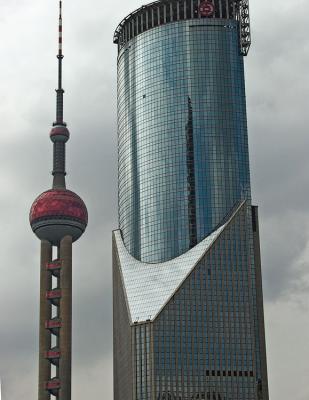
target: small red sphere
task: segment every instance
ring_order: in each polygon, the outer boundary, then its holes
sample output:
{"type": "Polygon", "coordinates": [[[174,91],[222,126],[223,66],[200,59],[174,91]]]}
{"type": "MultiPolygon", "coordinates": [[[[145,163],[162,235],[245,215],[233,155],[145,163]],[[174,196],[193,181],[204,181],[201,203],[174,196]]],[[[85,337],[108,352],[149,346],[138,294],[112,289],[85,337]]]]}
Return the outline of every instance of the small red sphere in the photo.
{"type": "Polygon", "coordinates": [[[88,222],[88,214],[87,209],[83,201],[78,195],[71,191],[64,189],[51,189],[39,195],[32,205],[30,212],[29,218],[32,229],[39,238],[42,239],[49,240],[51,243],[56,244],[66,235],[71,235],[74,241],[78,239],[84,231],[88,222]]]}
{"type": "Polygon", "coordinates": [[[50,136],[50,137],[53,142],[56,141],[60,141],[65,142],[69,139],[70,135],[70,133],[67,127],[63,125],[56,125],[51,129],[50,136]]]}

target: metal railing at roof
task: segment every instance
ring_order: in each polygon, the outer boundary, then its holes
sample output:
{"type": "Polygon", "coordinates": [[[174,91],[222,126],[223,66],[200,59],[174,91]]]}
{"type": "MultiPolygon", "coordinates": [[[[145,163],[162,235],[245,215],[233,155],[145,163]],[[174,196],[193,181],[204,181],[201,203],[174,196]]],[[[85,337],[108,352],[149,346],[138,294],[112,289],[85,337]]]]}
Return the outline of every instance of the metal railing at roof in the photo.
{"type": "Polygon", "coordinates": [[[114,35],[113,42],[117,44],[118,42],[120,33],[124,26],[126,22],[130,19],[135,15],[141,12],[142,10],[150,8],[154,5],[158,5],[164,3],[168,3],[169,1],[170,0],[164,1],[159,0],[154,2],[144,5],[139,8],[135,10],[124,18],[118,25],[115,31],[114,35]]]}
{"type": "Polygon", "coordinates": [[[214,6],[214,12],[211,18],[233,19],[238,21],[239,25],[240,43],[241,55],[247,55],[251,42],[249,11],[249,0],[160,0],[142,6],[131,13],[124,18],[117,27],[115,31],[113,41],[117,44],[119,49],[134,37],[142,33],[159,25],[165,24],[174,21],[199,18],[202,17],[197,9],[201,3],[210,1],[214,6]],[[152,19],[149,25],[147,10],[157,10],[156,21],[154,21],[154,14],[152,11],[152,19]],[[170,5],[169,16],[167,19],[167,5],[170,5]],[[174,4],[176,7],[176,19],[173,10],[174,4]],[[185,14],[182,18],[180,15],[180,9],[185,14]],[[187,18],[187,10],[188,4],[190,11],[187,18]],[[163,5],[163,14],[159,7],[163,5]],[[129,21],[134,21],[133,26],[129,21]],[[163,17],[164,22],[160,21],[163,17]]]}

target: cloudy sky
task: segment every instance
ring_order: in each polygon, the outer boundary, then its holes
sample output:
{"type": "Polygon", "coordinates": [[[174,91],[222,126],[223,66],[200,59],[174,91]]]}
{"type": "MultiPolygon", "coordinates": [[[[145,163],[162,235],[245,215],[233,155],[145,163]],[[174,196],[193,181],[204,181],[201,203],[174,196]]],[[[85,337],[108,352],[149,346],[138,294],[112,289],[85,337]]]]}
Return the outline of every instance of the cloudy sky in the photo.
{"type": "MultiPolygon", "coordinates": [[[[308,106],[309,90],[308,67],[309,63],[308,0],[251,0],[251,14],[253,45],[246,61],[246,75],[253,203],[259,204],[270,393],[271,400],[309,400],[309,350],[309,155],[309,117],[308,106]]],[[[3,400],[35,399],[37,395],[38,306],[39,280],[39,242],[31,232],[28,221],[28,212],[34,197],[51,186],[52,145],[47,136],[54,118],[56,74],[57,0],[0,0],[1,61],[0,66],[0,118],[1,122],[0,169],[1,272],[0,285],[0,375],[3,385],[3,400]]],[[[112,399],[112,377],[111,230],[117,227],[116,189],[116,48],[112,41],[113,31],[119,21],[131,11],[141,5],[140,0],[115,0],[111,3],[104,0],[64,0],[64,61],[65,117],[71,132],[71,139],[68,144],[67,179],[68,186],[82,196],[88,207],[90,220],[87,232],[74,248],[73,379],[73,396],[74,400],[91,399],[112,399]]]]}

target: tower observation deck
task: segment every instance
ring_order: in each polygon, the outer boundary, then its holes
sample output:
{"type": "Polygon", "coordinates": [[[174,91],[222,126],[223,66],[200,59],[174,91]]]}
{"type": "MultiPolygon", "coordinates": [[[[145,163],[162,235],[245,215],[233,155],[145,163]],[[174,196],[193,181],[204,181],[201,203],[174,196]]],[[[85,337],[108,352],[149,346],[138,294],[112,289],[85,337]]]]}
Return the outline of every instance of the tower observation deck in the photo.
{"type": "Polygon", "coordinates": [[[66,188],[65,147],[70,135],[68,128],[63,119],[62,63],[63,59],[62,48],[62,1],[59,1],[58,50],[58,86],[56,90],[56,118],[50,133],[50,138],[53,144],[53,181],[52,188],[44,192],[36,198],[32,205],[29,216],[31,228],[41,242],[40,285],[40,316],[39,339],[39,371],[38,400],[48,400],[53,396],[60,400],[71,400],[71,366],[72,336],[72,243],[80,238],[85,230],[88,222],[88,216],[87,209],[82,199],[76,194],[66,188]]]}

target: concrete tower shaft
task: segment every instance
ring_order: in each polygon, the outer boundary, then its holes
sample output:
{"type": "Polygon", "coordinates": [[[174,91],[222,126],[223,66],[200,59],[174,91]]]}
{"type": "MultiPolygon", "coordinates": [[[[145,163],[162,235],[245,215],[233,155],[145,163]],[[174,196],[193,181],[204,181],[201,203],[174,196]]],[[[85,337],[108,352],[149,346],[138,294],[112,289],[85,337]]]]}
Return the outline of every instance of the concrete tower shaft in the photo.
{"type": "Polygon", "coordinates": [[[52,258],[52,245],[47,241],[41,241],[41,252],[40,275],[40,315],[39,338],[39,400],[49,400],[50,396],[48,392],[45,389],[45,383],[49,380],[51,371],[51,364],[48,359],[45,358],[46,349],[51,348],[51,334],[49,330],[45,329],[45,323],[51,319],[51,304],[46,301],[46,293],[51,290],[51,277],[46,272],[46,267],[52,258]]]}
{"type": "Polygon", "coordinates": [[[58,249],[58,258],[52,260],[52,245],[47,241],[41,241],[41,273],[40,304],[40,333],[39,376],[38,400],[50,400],[52,394],[59,400],[71,400],[71,365],[72,343],[72,236],[65,236],[61,241],[58,249]]]}

